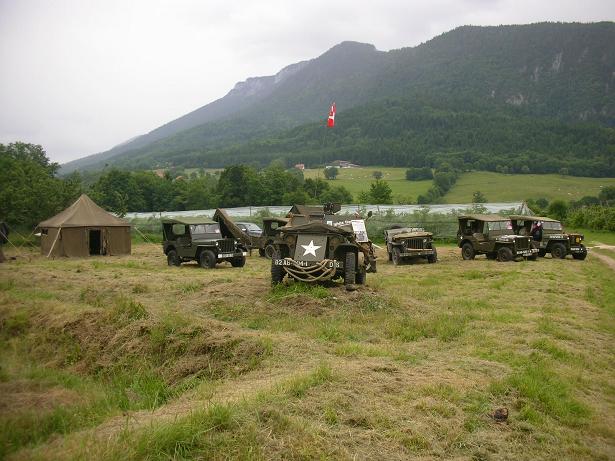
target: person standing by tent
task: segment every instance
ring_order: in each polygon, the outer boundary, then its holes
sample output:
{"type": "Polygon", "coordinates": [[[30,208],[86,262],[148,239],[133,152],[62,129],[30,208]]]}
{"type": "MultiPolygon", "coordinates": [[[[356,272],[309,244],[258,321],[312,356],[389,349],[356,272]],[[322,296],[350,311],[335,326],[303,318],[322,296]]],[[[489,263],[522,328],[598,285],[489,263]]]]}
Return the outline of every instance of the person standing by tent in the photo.
{"type": "Polygon", "coordinates": [[[8,239],[9,229],[6,223],[0,221],[0,263],[2,263],[6,261],[2,248],[4,244],[8,242],[8,239]]]}

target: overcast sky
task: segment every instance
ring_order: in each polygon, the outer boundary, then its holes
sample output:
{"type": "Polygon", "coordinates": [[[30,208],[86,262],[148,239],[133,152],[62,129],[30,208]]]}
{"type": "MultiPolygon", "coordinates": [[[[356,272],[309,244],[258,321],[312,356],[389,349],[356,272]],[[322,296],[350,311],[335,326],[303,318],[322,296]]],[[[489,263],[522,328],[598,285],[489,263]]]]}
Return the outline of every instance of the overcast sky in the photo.
{"type": "Polygon", "coordinates": [[[108,149],[225,95],[235,83],[252,76],[271,75],[291,63],[316,57],[341,41],[350,40],[372,43],[380,50],[416,45],[460,25],[491,25],[547,21],[583,21],[615,20],[615,1],[611,0],[433,0],[429,1],[375,0],[265,0],[259,1],[157,0],[0,0],[0,143],[19,141],[41,144],[53,161],[63,162],[108,149]]]}

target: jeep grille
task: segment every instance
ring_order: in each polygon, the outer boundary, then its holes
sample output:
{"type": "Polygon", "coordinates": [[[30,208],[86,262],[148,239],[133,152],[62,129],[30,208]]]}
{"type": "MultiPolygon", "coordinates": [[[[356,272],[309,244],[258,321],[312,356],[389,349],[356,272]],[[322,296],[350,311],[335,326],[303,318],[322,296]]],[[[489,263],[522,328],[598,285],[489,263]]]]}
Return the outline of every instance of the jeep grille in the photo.
{"type": "Polygon", "coordinates": [[[218,247],[220,252],[225,253],[233,253],[235,250],[235,240],[233,239],[220,239],[222,240],[218,240],[218,247]]]}
{"type": "Polygon", "coordinates": [[[526,238],[517,238],[516,241],[516,248],[519,250],[524,250],[529,249],[529,240],[526,238]]]}
{"type": "Polygon", "coordinates": [[[408,239],[405,241],[406,247],[406,248],[411,249],[424,249],[424,245],[423,238],[416,238],[412,239],[408,239]]]}

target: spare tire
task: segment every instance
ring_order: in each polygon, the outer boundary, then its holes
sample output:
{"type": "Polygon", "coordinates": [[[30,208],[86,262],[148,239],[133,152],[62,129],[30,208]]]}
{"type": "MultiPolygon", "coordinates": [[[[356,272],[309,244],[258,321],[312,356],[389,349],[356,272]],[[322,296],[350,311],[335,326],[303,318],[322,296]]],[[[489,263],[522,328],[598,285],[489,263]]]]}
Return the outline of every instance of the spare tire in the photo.
{"type": "Polygon", "coordinates": [[[356,257],[355,253],[351,252],[347,252],[345,256],[344,277],[344,285],[351,285],[355,284],[356,270],[356,257]]]}

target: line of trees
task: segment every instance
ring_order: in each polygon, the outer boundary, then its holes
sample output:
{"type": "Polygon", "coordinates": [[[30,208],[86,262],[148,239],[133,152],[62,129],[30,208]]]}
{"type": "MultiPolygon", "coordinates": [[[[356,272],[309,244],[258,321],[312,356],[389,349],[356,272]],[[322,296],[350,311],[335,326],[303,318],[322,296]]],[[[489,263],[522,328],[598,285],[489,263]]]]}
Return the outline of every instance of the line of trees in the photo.
{"type": "Polygon", "coordinates": [[[545,215],[563,221],[569,226],[593,230],[606,231],[615,231],[615,186],[608,186],[603,188],[597,196],[586,196],[577,201],[566,202],[562,200],[556,200],[549,202],[546,198],[531,199],[525,200],[530,209],[539,215],[545,215]]]}
{"type": "Polygon", "coordinates": [[[422,204],[435,203],[439,203],[444,195],[449,191],[456,182],[460,173],[448,163],[444,162],[438,166],[438,167],[433,173],[433,184],[426,194],[419,195],[417,199],[417,203],[422,204]]]}
{"type": "Polygon", "coordinates": [[[295,170],[286,170],[277,162],[264,169],[258,169],[245,165],[233,165],[226,168],[218,175],[201,172],[190,178],[181,176],[174,179],[168,176],[160,176],[152,172],[130,172],[113,169],[102,175],[91,187],[92,198],[104,207],[120,214],[130,211],[160,211],[206,209],[221,207],[272,205],[312,204],[332,202],[351,203],[352,194],[342,186],[331,186],[327,181],[320,179],[304,179],[302,172],[295,170]]]}
{"type": "Polygon", "coordinates": [[[30,228],[39,222],[59,212],[72,201],[78,197],[81,192],[81,179],[77,173],[60,180],[56,175],[59,168],[58,163],[50,162],[42,146],[17,142],[6,145],[0,144],[0,220],[4,220],[11,225],[19,225],[30,228]]]}
{"type": "MultiPolygon", "coordinates": [[[[313,204],[330,202],[351,203],[354,198],[344,186],[334,186],[335,181],[305,178],[300,170],[286,170],[281,162],[273,162],[268,168],[260,169],[245,165],[231,165],[218,174],[208,174],[203,171],[176,176],[167,172],[161,176],[151,171],[132,172],[115,169],[107,170],[89,184],[76,172],[63,178],[57,178],[58,164],[50,162],[41,146],[22,143],[0,145],[0,218],[13,226],[31,228],[39,222],[61,211],[83,192],[90,194],[93,199],[106,209],[121,215],[129,211],[169,211],[257,205],[291,205],[295,203],[313,204]]],[[[545,199],[528,200],[529,207],[539,214],[545,214],[563,220],[574,226],[600,230],[615,230],[615,187],[605,187],[597,197],[583,197],[580,201],[568,203],[558,200],[550,202],[545,199]]],[[[442,162],[433,173],[433,185],[425,195],[418,196],[418,203],[437,203],[456,181],[459,173],[450,163],[442,162]]],[[[391,188],[386,181],[376,177],[367,190],[359,194],[358,201],[362,203],[388,204],[393,202],[391,188]]],[[[487,200],[476,192],[475,202],[487,200]]]]}
{"type": "Polygon", "coordinates": [[[50,161],[41,146],[23,143],[0,145],[0,220],[5,220],[9,225],[31,229],[38,223],[61,211],[84,192],[105,209],[122,215],[129,211],[173,211],[256,205],[273,205],[314,204],[332,202],[351,203],[353,198],[350,192],[342,186],[336,186],[322,179],[304,179],[302,172],[295,170],[287,170],[278,162],[273,162],[269,167],[262,169],[244,165],[233,165],[216,175],[202,171],[176,176],[167,172],[161,175],[151,171],[130,172],[112,168],[95,177],[82,178],[78,172],[63,178],[57,176],[59,165],[50,161]]]}

